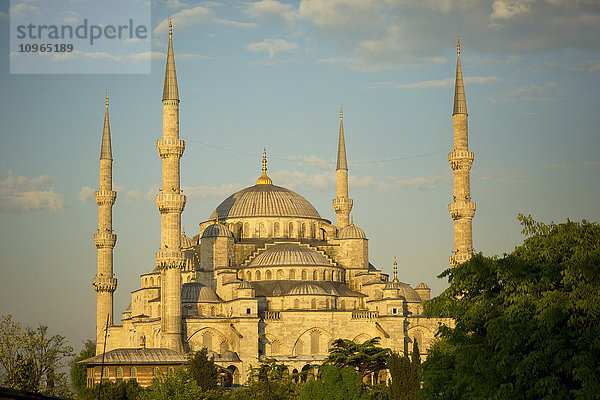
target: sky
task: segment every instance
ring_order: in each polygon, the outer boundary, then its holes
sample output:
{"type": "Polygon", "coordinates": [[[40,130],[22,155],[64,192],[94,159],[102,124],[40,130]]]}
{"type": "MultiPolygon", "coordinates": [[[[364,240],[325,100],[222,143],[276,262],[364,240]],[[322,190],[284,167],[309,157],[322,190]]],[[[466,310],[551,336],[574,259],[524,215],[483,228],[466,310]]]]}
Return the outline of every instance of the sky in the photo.
{"type": "MultiPolygon", "coordinates": [[[[476,156],[471,172],[471,198],[477,205],[472,231],[475,250],[489,256],[507,254],[524,241],[516,215],[523,213],[545,223],[584,219],[600,222],[600,3],[596,0],[394,0],[208,1],[172,0],[151,2],[151,74],[9,74],[10,15],[39,15],[53,6],[51,0],[17,0],[0,2],[0,82],[5,99],[0,110],[0,253],[0,312],[32,326],[41,323],[67,337],[76,351],[95,334],[95,294],[91,284],[96,272],[96,249],[92,240],[97,227],[97,207],[92,196],[98,185],[99,156],[105,104],[105,90],[109,91],[113,157],[113,180],[118,193],[112,225],[118,237],[114,253],[114,271],[119,283],[114,295],[116,320],[130,302],[130,292],[140,287],[139,275],[153,269],[160,240],[160,217],[153,198],[159,189],[161,166],[155,143],[162,136],[162,97],[169,15],[173,22],[173,38],[180,98],[180,135],[186,142],[181,179],[188,201],[181,219],[188,237],[198,233],[199,226],[229,194],[254,184],[260,173],[263,146],[268,150],[268,174],[275,184],[295,190],[313,204],[323,218],[336,221],[331,202],[335,195],[335,164],[339,125],[339,107],[343,107],[354,222],[368,234],[370,262],[391,275],[394,256],[398,259],[399,279],[414,286],[425,281],[436,296],[449,285],[437,276],[448,267],[453,243],[453,224],[447,208],[452,199],[452,177],[447,155],[452,149],[452,109],[457,37],[461,39],[461,57],[469,116],[469,146],[476,156]]],[[[63,63],[76,62],[80,53],[63,63]]]]}

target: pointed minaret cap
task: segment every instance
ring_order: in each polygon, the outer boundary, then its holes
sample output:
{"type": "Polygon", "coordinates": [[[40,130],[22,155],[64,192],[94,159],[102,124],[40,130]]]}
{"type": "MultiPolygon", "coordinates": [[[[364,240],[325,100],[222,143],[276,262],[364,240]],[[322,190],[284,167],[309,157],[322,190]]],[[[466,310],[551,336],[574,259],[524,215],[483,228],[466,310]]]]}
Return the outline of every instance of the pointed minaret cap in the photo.
{"type": "Polygon", "coordinates": [[[397,264],[396,257],[394,257],[394,277],[393,282],[396,283],[400,281],[397,278],[397,264]]]}
{"type": "Polygon", "coordinates": [[[343,118],[342,107],[340,107],[340,125],[339,138],[338,149],[337,162],[337,166],[336,170],[348,170],[347,163],[345,144],[344,136],[343,123],[343,118]]]}
{"type": "Polygon", "coordinates": [[[266,173],[267,169],[266,148],[265,146],[263,153],[262,166],[262,174],[258,179],[256,183],[256,185],[272,185],[272,180],[268,177],[266,173]]]}
{"type": "Polygon", "coordinates": [[[171,20],[169,20],[169,39],[167,57],[165,76],[164,83],[164,87],[162,100],[179,100],[178,94],[178,90],[176,74],[174,57],[172,41],[172,27],[171,20]]]}
{"type": "Polygon", "coordinates": [[[465,91],[463,81],[461,64],[460,57],[460,40],[458,37],[457,42],[457,62],[455,84],[454,104],[453,109],[453,115],[458,114],[467,114],[467,109],[465,91]]]}
{"type": "Polygon", "coordinates": [[[101,149],[100,159],[105,159],[112,160],[111,138],[110,133],[109,117],[108,106],[109,102],[108,91],[106,93],[106,106],[104,124],[102,140],[101,149]]]}

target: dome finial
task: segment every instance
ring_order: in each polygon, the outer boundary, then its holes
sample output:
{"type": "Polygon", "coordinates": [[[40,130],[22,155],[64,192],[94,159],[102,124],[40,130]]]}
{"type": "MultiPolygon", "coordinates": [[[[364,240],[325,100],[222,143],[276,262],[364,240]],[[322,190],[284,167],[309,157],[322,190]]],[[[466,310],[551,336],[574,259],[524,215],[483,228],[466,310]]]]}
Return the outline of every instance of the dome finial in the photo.
{"type": "Polygon", "coordinates": [[[397,264],[396,257],[394,257],[394,277],[393,282],[395,283],[399,282],[397,278],[397,264]]]}
{"type": "Polygon", "coordinates": [[[458,35],[457,42],[457,55],[460,55],[460,38],[458,35]]]}
{"type": "Polygon", "coordinates": [[[172,25],[171,18],[169,18],[169,37],[172,37],[172,25]]]}
{"type": "Polygon", "coordinates": [[[182,225],[182,237],[185,237],[186,236],[185,231],[185,229],[182,225]]]}
{"type": "Polygon", "coordinates": [[[354,226],[353,218],[353,214],[351,217],[350,226],[354,226]]]}
{"type": "Polygon", "coordinates": [[[343,112],[342,108],[343,110],[343,104],[340,108],[340,120],[344,119],[343,118],[343,112]]]}
{"type": "Polygon", "coordinates": [[[272,185],[272,182],[270,178],[266,175],[267,167],[266,148],[265,146],[263,151],[262,166],[262,174],[258,179],[256,183],[258,185],[272,185]]]}
{"type": "Polygon", "coordinates": [[[108,89],[106,89],[106,104],[107,108],[109,104],[109,98],[108,89]]]}

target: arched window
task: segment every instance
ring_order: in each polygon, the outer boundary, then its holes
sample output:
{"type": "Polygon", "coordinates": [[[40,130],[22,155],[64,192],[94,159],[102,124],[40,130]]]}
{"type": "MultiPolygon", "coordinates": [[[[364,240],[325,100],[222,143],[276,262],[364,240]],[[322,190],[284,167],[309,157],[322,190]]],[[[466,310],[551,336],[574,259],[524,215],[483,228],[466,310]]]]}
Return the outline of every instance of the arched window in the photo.
{"type": "Polygon", "coordinates": [[[294,226],[293,222],[289,222],[288,227],[288,236],[291,237],[289,238],[294,237],[294,226]]]}
{"type": "Polygon", "coordinates": [[[314,298],[312,299],[311,300],[311,309],[315,309],[317,308],[316,306],[317,302],[316,304],[316,299],[314,298]]]}
{"type": "Polygon", "coordinates": [[[345,308],[345,301],[343,298],[340,303],[340,307],[343,311],[345,308]]]}
{"type": "Polygon", "coordinates": [[[161,371],[159,367],[153,367],[153,376],[157,377],[161,375],[161,371]]]}
{"type": "Polygon", "coordinates": [[[320,334],[319,332],[315,330],[310,333],[311,343],[311,354],[316,355],[314,354],[319,354],[319,344],[320,334]]]}
{"type": "Polygon", "coordinates": [[[251,236],[250,230],[250,226],[248,222],[245,222],[243,226],[243,237],[246,238],[250,238],[251,236]]]}
{"type": "Polygon", "coordinates": [[[301,277],[302,280],[307,280],[308,278],[308,274],[306,270],[302,270],[301,277]]]}
{"type": "Polygon", "coordinates": [[[188,275],[187,279],[187,283],[190,283],[191,281],[191,275],[188,275]]]}
{"type": "Polygon", "coordinates": [[[295,346],[295,354],[296,356],[303,355],[304,352],[303,348],[303,344],[302,340],[298,340],[295,346]]]}
{"type": "Polygon", "coordinates": [[[327,280],[326,276],[326,272],[328,271],[324,270],[322,272],[322,280],[325,281],[327,280]]]}
{"type": "Polygon", "coordinates": [[[313,279],[314,281],[318,280],[318,273],[315,269],[313,272],[313,279]]]}
{"type": "Polygon", "coordinates": [[[130,372],[130,378],[133,380],[137,380],[137,368],[135,367],[131,367],[130,372]]]}
{"type": "Polygon", "coordinates": [[[356,310],[357,310],[357,301],[355,300],[353,304],[353,309],[356,310]]]}
{"type": "Polygon", "coordinates": [[[306,236],[306,224],[304,223],[302,223],[301,227],[300,236],[301,238],[305,238],[306,236]]]}
{"type": "Polygon", "coordinates": [[[265,279],[267,280],[271,280],[272,278],[272,274],[270,270],[267,270],[265,275],[265,279]]]}
{"type": "Polygon", "coordinates": [[[208,350],[206,351],[212,351],[212,335],[209,331],[205,331],[202,336],[202,346],[208,350]]]}
{"type": "Polygon", "coordinates": [[[326,299],[326,309],[329,309],[330,307],[330,300],[328,299],[326,299]]]}
{"type": "Polygon", "coordinates": [[[273,236],[275,237],[279,237],[280,233],[279,223],[277,222],[274,223],[273,232],[273,236]]]}
{"type": "Polygon", "coordinates": [[[215,316],[216,315],[216,311],[214,306],[212,306],[210,311],[211,315],[211,316],[215,316]]]}
{"type": "Polygon", "coordinates": [[[290,280],[294,280],[295,278],[295,270],[293,269],[291,270],[290,270],[289,274],[289,278],[290,280]]]}
{"type": "Polygon", "coordinates": [[[103,377],[103,381],[108,381],[110,376],[110,372],[109,367],[104,367],[103,377]]]}
{"type": "Polygon", "coordinates": [[[300,308],[300,304],[299,299],[296,298],[294,301],[294,309],[298,309],[300,308]]]}
{"type": "Polygon", "coordinates": [[[335,279],[336,281],[340,281],[340,273],[341,272],[337,271],[335,273],[335,279]]]}
{"type": "Polygon", "coordinates": [[[275,340],[271,342],[271,355],[279,355],[280,351],[279,341],[275,340]]]}
{"type": "Polygon", "coordinates": [[[260,271],[256,271],[256,281],[260,281],[261,279],[261,275],[260,271]]]}
{"type": "Polygon", "coordinates": [[[252,279],[252,274],[249,270],[247,273],[247,281],[251,281],[252,279]]]}
{"type": "Polygon", "coordinates": [[[159,275],[157,278],[157,286],[160,286],[161,284],[161,278],[159,275]]]}
{"type": "Polygon", "coordinates": [[[265,226],[263,222],[260,222],[259,225],[259,237],[261,238],[265,238],[267,236],[266,233],[265,226]]]}
{"type": "Polygon", "coordinates": [[[283,270],[279,269],[276,274],[277,280],[283,280],[283,270]]]}
{"type": "Polygon", "coordinates": [[[173,376],[175,371],[174,367],[173,366],[169,366],[167,369],[167,373],[169,376],[173,376]]]}
{"type": "Polygon", "coordinates": [[[311,238],[316,238],[316,234],[317,228],[316,224],[312,225],[311,226],[311,238]]]}

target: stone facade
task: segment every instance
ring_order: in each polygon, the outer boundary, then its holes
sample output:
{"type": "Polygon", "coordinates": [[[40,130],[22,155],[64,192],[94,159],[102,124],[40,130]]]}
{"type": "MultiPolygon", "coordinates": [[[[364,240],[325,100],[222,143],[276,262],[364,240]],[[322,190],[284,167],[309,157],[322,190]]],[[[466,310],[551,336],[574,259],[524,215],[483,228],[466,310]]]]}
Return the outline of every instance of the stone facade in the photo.
{"type": "MultiPolygon", "coordinates": [[[[424,318],[422,303],[430,298],[430,289],[423,282],[415,288],[398,280],[395,268],[393,280],[369,263],[368,238],[349,216],[352,205],[348,192],[348,173],[342,120],[340,123],[337,172],[337,192],[333,204],[337,217],[336,225],[323,218],[306,199],[291,190],[274,185],[267,173],[265,151],[262,172],[255,185],[234,193],[219,205],[208,219],[199,223],[199,230],[189,237],[181,231],[181,216],[186,200],[180,190],[179,162],[184,150],[184,142],[179,139],[179,101],[172,43],[170,35],[163,98],[163,138],[156,143],[162,162],[162,189],[156,201],[161,215],[161,249],[156,255],[156,269],[140,276],[140,288],[131,293],[131,304],[122,314],[122,325],[109,323],[106,355],[119,355],[109,371],[109,380],[124,378],[134,367],[141,385],[149,384],[149,365],[163,368],[178,362],[160,363],[160,350],[182,354],[206,347],[215,358],[216,363],[229,371],[235,384],[245,383],[252,366],[257,366],[264,357],[274,358],[288,366],[290,372],[306,370],[307,365],[324,361],[333,340],[343,338],[361,342],[374,337],[381,337],[381,345],[402,353],[410,352],[416,340],[424,358],[440,324],[453,325],[452,319],[424,318]]],[[[470,199],[468,192],[468,168],[465,177],[462,151],[466,152],[466,114],[456,114],[455,119],[455,148],[458,176],[455,180],[455,195],[468,196],[456,202],[459,213],[456,224],[464,224],[463,209],[470,199]]],[[[81,363],[89,366],[90,385],[99,381],[99,356],[81,363]]],[[[105,323],[106,303],[98,301],[98,343],[103,343],[101,324],[105,323]]],[[[459,250],[470,249],[470,218],[461,233],[459,250]]],[[[99,246],[99,277],[112,272],[112,256],[109,270],[101,269],[99,246]]],[[[106,222],[106,206],[99,203],[101,220],[106,222]]],[[[101,162],[101,176],[106,176],[106,162],[101,162]]],[[[102,266],[107,264],[108,256],[103,256],[102,266]]],[[[98,225],[110,231],[110,225],[98,225]]]]}

